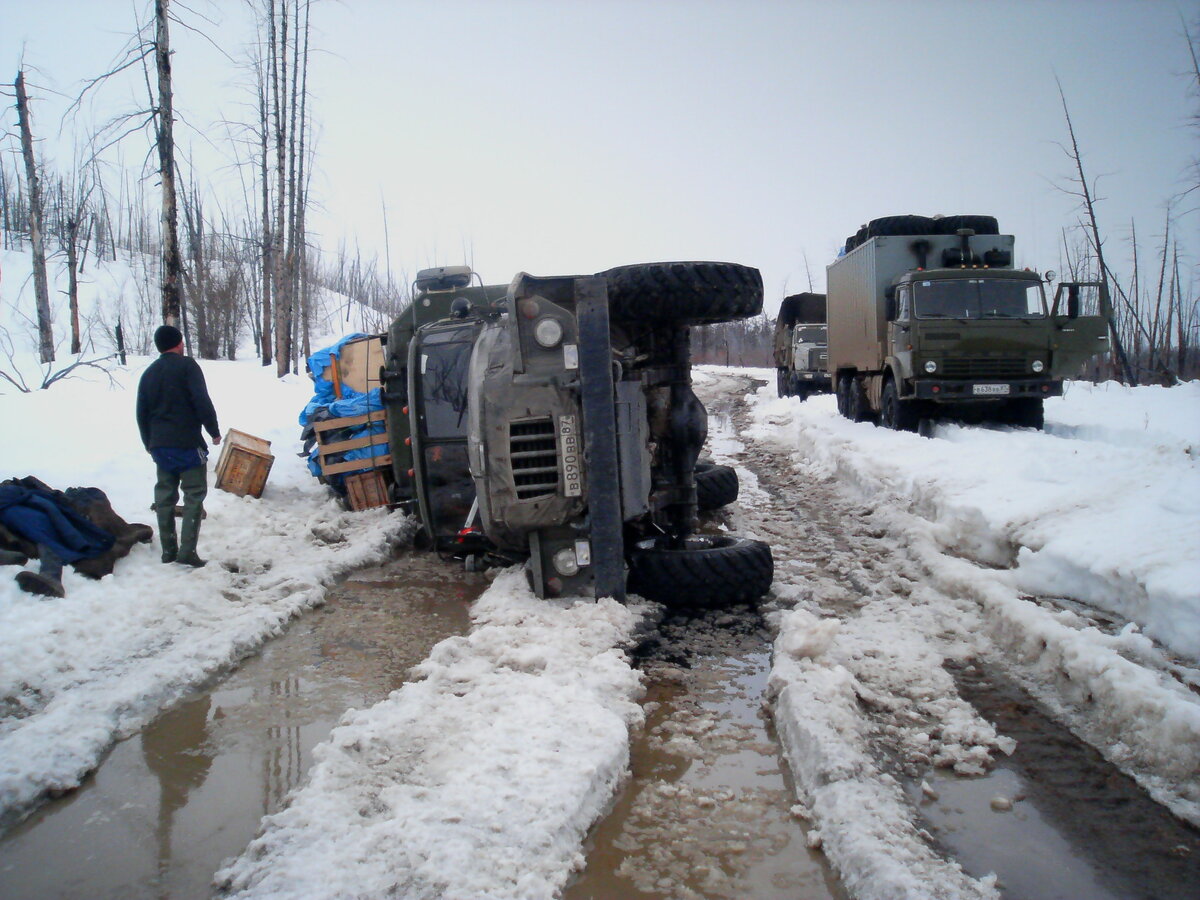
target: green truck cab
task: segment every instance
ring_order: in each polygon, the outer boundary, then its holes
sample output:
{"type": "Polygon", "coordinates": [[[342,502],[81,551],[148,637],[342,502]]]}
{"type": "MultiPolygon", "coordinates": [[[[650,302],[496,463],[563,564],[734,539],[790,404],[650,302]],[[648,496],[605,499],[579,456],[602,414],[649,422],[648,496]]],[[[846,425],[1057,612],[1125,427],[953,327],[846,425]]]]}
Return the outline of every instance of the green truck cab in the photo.
{"type": "Polygon", "coordinates": [[[698,532],[697,460],[707,434],[707,413],[691,388],[689,327],[756,315],[763,300],[758,270],[727,263],[660,263],[621,267],[595,275],[539,277],[520,272],[508,286],[485,286],[465,266],[431,270],[419,274],[412,303],[389,328],[383,384],[397,498],[420,516],[425,537],[434,547],[473,559],[505,563],[526,562],[532,587],[542,597],[588,593],[623,598],[627,589],[661,602],[711,604],[753,600],[769,588],[774,570],[769,548],[758,541],[698,532]]]}
{"type": "Polygon", "coordinates": [[[1086,360],[1107,350],[1107,321],[1103,315],[1082,315],[1088,305],[1103,313],[1106,301],[1095,283],[1060,284],[1053,303],[1047,304],[1044,278],[1036,272],[1012,266],[1014,237],[998,234],[994,218],[981,216],[955,217],[945,220],[908,216],[873,221],[858,237],[849,239],[846,253],[828,267],[829,363],[840,413],[856,421],[878,420],[890,428],[915,431],[922,420],[952,419],[1042,428],[1044,398],[1061,395],[1064,377],[1074,374],[1086,360]]]}

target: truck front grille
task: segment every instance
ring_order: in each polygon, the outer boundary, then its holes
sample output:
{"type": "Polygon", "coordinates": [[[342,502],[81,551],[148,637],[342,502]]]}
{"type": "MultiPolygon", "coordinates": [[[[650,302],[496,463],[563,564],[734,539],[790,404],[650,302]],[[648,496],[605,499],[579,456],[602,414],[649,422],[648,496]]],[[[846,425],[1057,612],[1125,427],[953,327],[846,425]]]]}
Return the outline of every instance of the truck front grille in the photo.
{"type": "Polygon", "coordinates": [[[965,358],[950,358],[943,360],[942,373],[946,378],[1018,378],[1028,376],[1030,372],[1027,361],[1023,358],[969,357],[965,358]]]}
{"type": "Polygon", "coordinates": [[[559,483],[559,470],[555,427],[552,419],[546,418],[510,424],[510,456],[518,499],[529,499],[556,494],[559,483]]]}

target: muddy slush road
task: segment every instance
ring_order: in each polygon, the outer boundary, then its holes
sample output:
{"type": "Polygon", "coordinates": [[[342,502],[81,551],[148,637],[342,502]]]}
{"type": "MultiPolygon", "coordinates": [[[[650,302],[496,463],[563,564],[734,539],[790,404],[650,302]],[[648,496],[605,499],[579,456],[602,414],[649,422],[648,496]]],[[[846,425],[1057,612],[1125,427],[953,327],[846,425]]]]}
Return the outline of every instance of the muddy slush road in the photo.
{"type": "MultiPolygon", "coordinates": [[[[903,595],[922,581],[918,566],[870,520],[870,511],[832,480],[814,480],[746,437],[748,421],[742,398],[756,386],[749,376],[723,374],[698,389],[712,416],[712,432],[741,447],[728,461],[743,469],[743,501],[710,518],[706,526],[753,534],[771,543],[777,568],[774,597],[759,607],[714,611],[673,611],[635,655],[645,679],[646,727],[633,737],[630,778],[588,839],[586,868],[563,891],[564,900],[690,900],[694,898],[847,898],[809,831],[771,723],[766,688],[771,661],[771,612],[819,589],[823,614],[852,618],[875,585],[903,595]]],[[[399,685],[435,642],[467,629],[466,606],[488,582],[432,555],[406,553],[385,566],[359,573],[331,592],[327,605],[304,616],[238,669],[163,714],[140,734],[120,743],[80,790],[47,805],[0,840],[0,898],[191,898],[209,896],[212,871],[252,839],[262,815],[275,811],[308,770],[312,746],[323,741],[345,708],[371,705],[399,685]]],[[[872,749],[880,769],[901,781],[930,842],[976,877],[995,871],[1003,897],[1019,900],[1195,897],[1200,878],[1200,835],[1149,799],[1140,788],[1056,722],[996,667],[974,659],[951,668],[958,694],[1018,745],[1016,751],[984,776],[965,778],[913,764],[893,742],[885,716],[874,723],[872,749]],[[992,808],[996,796],[1014,798],[1010,809],[992,808]]]]}

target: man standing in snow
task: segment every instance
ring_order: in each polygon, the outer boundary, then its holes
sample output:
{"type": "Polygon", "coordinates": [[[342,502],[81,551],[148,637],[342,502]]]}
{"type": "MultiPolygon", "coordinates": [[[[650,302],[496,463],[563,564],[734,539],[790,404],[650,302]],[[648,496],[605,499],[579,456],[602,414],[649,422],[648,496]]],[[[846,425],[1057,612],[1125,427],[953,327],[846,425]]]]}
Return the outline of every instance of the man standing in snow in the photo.
{"type": "Polygon", "coordinates": [[[197,568],[207,564],[197,554],[197,542],[207,489],[207,450],[201,431],[202,427],[208,431],[215,446],[221,442],[216,413],[199,363],[184,354],[182,332],[170,325],[163,325],[155,331],[154,342],[161,356],[147,368],[139,382],[136,416],[143,443],[157,465],[157,480],[154,491],[154,507],[157,514],[163,563],[176,562],[197,568]],[[175,526],[175,507],[181,488],[183,495],[183,517],[178,541],[175,526]]]}

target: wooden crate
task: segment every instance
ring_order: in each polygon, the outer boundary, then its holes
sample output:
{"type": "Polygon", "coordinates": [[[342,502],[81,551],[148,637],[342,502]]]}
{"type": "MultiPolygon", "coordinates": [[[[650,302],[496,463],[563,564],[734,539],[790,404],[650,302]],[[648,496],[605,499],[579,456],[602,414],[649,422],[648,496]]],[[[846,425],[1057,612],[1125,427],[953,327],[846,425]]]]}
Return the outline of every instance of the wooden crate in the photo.
{"type": "Polygon", "coordinates": [[[387,431],[343,440],[331,440],[330,433],[339,429],[385,421],[385,414],[381,409],[364,415],[329,419],[314,423],[313,427],[317,438],[319,465],[323,476],[340,475],[369,468],[383,468],[391,466],[391,454],[384,454],[366,458],[333,462],[330,458],[345,451],[372,446],[382,446],[388,443],[387,431]]]}
{"type": "Polygon", "coordinates": [[[345,475],[345,485],[347,489],[347,499],[351,509],[356,511],[388,505],[390,500],[387,481],[383,469],[376,468],[368,471],[345,475]]]}
{"type": "Polygon", "coordinates": [[[234,429],[229,429],[223,439],[216,469],[216,487],[239,496],[261,497],[274,459],[270,451],[270,442],[234,429]]]}

